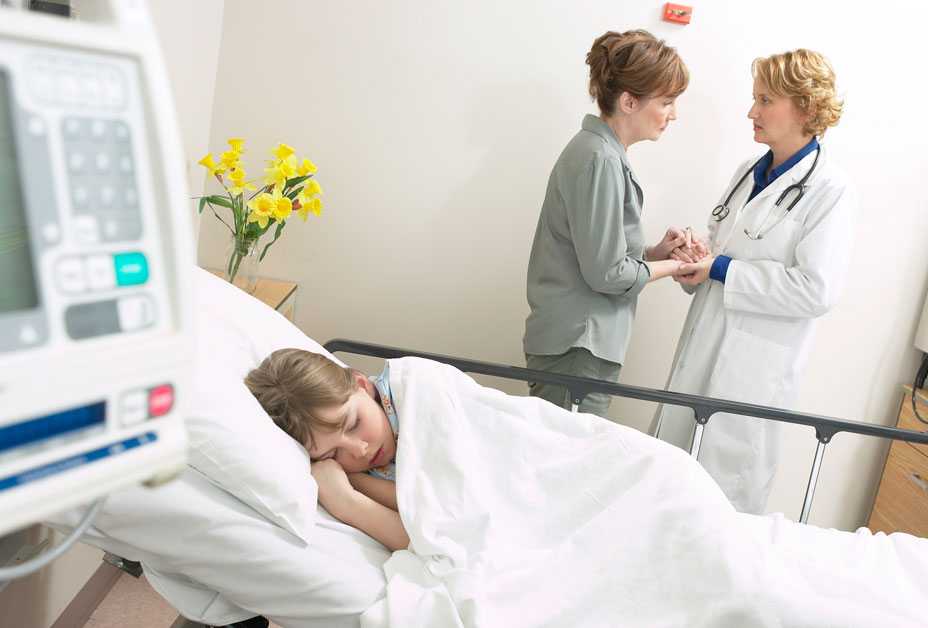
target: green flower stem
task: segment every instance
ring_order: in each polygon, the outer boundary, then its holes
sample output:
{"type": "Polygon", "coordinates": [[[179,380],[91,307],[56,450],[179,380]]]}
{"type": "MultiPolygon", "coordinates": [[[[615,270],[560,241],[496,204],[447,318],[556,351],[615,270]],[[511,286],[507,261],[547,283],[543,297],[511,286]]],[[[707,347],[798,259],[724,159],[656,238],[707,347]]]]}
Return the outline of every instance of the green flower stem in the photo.
{"type": "Polygon", "coordinates": [[[252,239],[236,236],[234,246],[227,265],[227,273],[229,277],[229,283],[233,282],[238,272],[243,259],[248,256],[250,251],[256,243],[252,239]]]}

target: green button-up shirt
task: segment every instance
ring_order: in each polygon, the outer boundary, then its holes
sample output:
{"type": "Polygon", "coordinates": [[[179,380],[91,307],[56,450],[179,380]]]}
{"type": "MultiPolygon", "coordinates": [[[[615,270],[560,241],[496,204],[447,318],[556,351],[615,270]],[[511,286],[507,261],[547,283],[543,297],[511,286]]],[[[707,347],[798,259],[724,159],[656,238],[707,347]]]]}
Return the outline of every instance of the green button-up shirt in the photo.
{"type": "Polygon", "coordinates": [[[643,259],[645,246],[640,221],[644,195],[633,173],[624,148],[609,126],[596,116],[586,115],[581,129],[562,152],[551,173],[537,226],[528,267],[527,294],[531,312],[526,321],[524,351],[529,354],[546,355],[562,354],[572,347],[583,347],[603,359],[623,364],[630,336],[638,295],[650,277],[650,271],[643,259]]]}

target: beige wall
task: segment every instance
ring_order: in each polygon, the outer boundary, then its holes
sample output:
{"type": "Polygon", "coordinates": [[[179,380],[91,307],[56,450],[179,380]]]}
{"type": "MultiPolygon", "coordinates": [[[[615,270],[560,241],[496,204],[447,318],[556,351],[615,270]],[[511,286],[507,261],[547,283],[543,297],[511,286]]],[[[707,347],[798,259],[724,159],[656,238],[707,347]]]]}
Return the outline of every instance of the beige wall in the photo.
{"type": "MultiPolygon", "coordinates": [[[[248,138],[252,171],[258,171],[268,146],[284,140],[317,161],[327,204],[323,218],[290,225],[263,265],[263,273],[300,282],[296,321],[316,340],[347,337],[521,365],[526,262],[548,174],[560,150],[592,107],[586,94],[584,55],[594,37],[607,29],[647,28],[677,45],[692,71],[691,88],[679,99],[679,119],[660,142],[635,145],[629,155],[645,188],[645,229],[653,240],[668,224],[702,226],[737,164],[759,150],[746,117],[751,92],[750,61],[757,56],[800,46],[820,49],[832,59],[848,102],[845,118],[826,138],[835,158],[857,183],[861,198],[857,250],[844,300],[822,320],[800,403],[802,410],[886,424],[893,423],[901,384],[910,380],[918,357],[910,344],[928,279],[928,203],[922,189],[926,135],[917,110],[928,94],[921,76],[921,24],[904,18],[909,3],[893,0],[859,10],[844,3],[785,0],[774,5],[720,0],[698,4],[692,24],[684,27],[659,22],[660,3],[590,0],[578,3],[548,1],[316,2],[288,0],[260,3],[229,0],[226,9],[210,147],[219,151],[230,134],[248,138]]],[[[881,442],[840,435],[828,448],[811,521],[851,529],[865,521],[885,446],[881,442]]],[[[623,382],[652,387],[663,386],[689,300],[667,280],[644,292],[623,382]]],[[[786,428],[784,459],[769,507],[797,518],[815,442],[809,429],[786,428]]],[[[204,264],[220,265],[225,240],[215,219],[202,220],[200,258],[204,264]]],[[[612,413],[630,426],[646,427],[654,409],[650,404],[618,400],[612,413]]]]}
{"type": "MultiPolygon", "coordinates": [[[[208,140],[221,32],[223,0],[200,0],[193,2],[182,0],[153,0],[149,5],[163,51],[174,94],[179,124],[189,164],[194,166],[208,140]]],[[[0,595],[0,628],[37,628],[51,626],[100,564],[102,553],[94,548],[79,543],[62,557],[33,576],[13,582],[0,595]]],[[[195,168],[189,167],[191,189],[202,187],[202,174],[195,168]]],[[[55,542],[60,541],[60,535],[55,534],[55,542]]]]}

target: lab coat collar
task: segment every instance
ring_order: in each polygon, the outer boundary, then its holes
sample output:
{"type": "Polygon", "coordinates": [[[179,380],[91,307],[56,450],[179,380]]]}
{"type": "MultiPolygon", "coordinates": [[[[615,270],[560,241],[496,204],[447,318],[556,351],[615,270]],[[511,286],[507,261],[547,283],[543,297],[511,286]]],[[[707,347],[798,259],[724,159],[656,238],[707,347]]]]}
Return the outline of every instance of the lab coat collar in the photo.
{"type": "MultiPolygon", "coordinates": [[[[755,203],[773,194],[779,195],[785,188],[801,179],[808,171],[811,167],[816,155],[816,150],[812,150],[790,169],[779,177],[750,200],[748,204],[755,203]]],[[[821,152],[818,165],[815,167],[817,171],[822,168],[826,155],[825,147],[821,144],[818,145],[821,152]]],[[[812,184],[817,176],[814,172],[807,183],[812,184]]]]}

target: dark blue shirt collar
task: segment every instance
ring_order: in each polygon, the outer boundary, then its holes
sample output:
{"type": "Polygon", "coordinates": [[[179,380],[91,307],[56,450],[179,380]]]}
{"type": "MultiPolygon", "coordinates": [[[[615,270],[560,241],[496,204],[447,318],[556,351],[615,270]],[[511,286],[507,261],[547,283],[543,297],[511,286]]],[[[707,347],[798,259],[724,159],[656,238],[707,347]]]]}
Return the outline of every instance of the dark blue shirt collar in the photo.
{"type": "Polygon", "coordinates": [[[772,151],[768,151],[759,161],[755,167],[753,172],[754,180],[754,188],[752,197],[775,181],[777,178],[789,170],[807,155],[818,148],[819,144],[816,137],[813,137],[810,142],[777,167],[770,170],[769,177],[766,173],[771,164],[773,159],[773,155],[772,151]]]}

